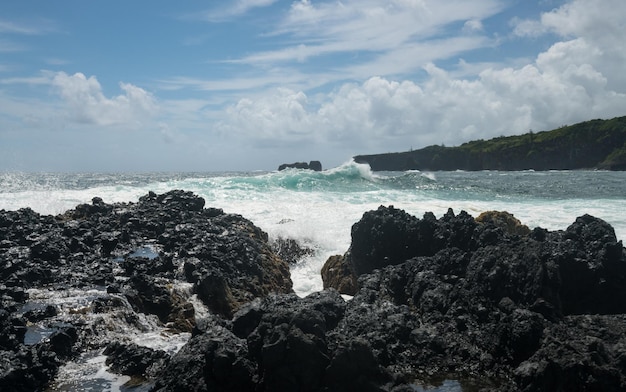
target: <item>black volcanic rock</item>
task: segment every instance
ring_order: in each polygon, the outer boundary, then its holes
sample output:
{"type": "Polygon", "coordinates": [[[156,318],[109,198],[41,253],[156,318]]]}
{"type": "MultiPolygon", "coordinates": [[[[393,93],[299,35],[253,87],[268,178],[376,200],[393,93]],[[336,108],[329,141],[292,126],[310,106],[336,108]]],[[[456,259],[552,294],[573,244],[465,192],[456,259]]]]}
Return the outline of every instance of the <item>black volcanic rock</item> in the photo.
{"type": "Polygon", "coordinates": [[[358,291],[347,306],[344,317],[332,332],[344,339],[363,339],[369,342],[379,363],[401,380],[413,380],[426,385],[432,376],[456,379],[482,387],[501,390],[620,390],[626,383],[626,372],[622,362],[626,338],[620,333],[626,326],[624,303],[625,294],[626,252],[606,222],[587,215],[579,218],[567,230],[551,232],[537,229],[526,235],[506,231],[494,222],[474,222],[465,212],[455,216],[451,210],[439,220],[428,214],[421,220],[393,208],[382,207],[364,214],[363,219],[353,226],[351,247],[344,257],[350,261],[353,276],[358,270],[358,291]]]}
{"type": "Polygon", "coordinates": [[[353,290],[354,297],[347,301],[332,288],[301,298],[292,293],[287,263],[274,253],[265,233],[243,217],[204,207],[204,200],[188,192],[175,191],[160,195],[150,193],[135,203],[106,204],[99,198],[57,217],[41,216],[28,209],[0,213],[0,387],[12,384],[15,390],[45,390],[62,363],[89,350],[106,348],[110,370],[148,380],[153,390],[238,391],[407,391],[448,379],[474,390],[534,391],[538,390],[621,391],[626,386],[626,251],[609,224],[586,214],[564,230],[520,230],[513,218],[498,213],[477,221],[465,212],[449,211],[439,219],[429,212],[420,219],[390,206],[367,212],[353,227],[351,247],[327,268],[331,283],[353,290]],[[174,355],[125,342],[107,340],[101,332],[112,327],[141,326],[139,311],[172,331],[192,331],[192,338],[174,355]],[[101,287],[86,306],[70,310],[77,316],[62,322],[63,308],[28,302],[28,288],[65,289],[101,287]],[[31,323],[40,323],[50,329],[46,339],[23,344],[31,323]],[[188,289],[208,306],[210,313],[194,312],[188,289]],[[183,292],[174,287],[179,281],[188,282],[183,292]],[[95,323],[83,321],[88,314],[94,316],[95,323]]]}
{"type": "MultiPolygon", "coordinates": [[[[177,190],[159,195],[152,192],[140,198],[138,202],[108,204],[96,196],[90,204],[83,204],[56,217],[41,215],[29,209],[14,211],[0,211],[0,352],[0,385],[16,385],[15,390],[43,390],[63,362],[87,350],[91,350],[108,343],[103,333],[109,329],[97,316],[93,325],[83,321],[73,324],[72,314],[115,314],[119,323],[143,329],[136,312],[154,315],[170,333],[191,332],[196,326],[195,310],[188,297],[195,293],[215,315],[229,318],[243,305],[256,298],[275,293],[292,293],[288,264],[272,251],[266,233],[239,215],[225,214],[222,210],[204,207],[205,200],[189,192],[177,190]],[[89,303],[64,314],[54,307],[28,303],[27,289],[34,288],[52,290],[104,288],[102,297],[88,299],[89,303]],[[27,322],[39,325],[49,333],[45,338],[25,345],[24,340],[28,327],[27,322]],[[179,281],[193,284],[192,294],[174,288],[179,281]],[[215,285],[215,276],[219,276],[219,285],[215,285]]],[[[114,366],[114,371],[140,373],[145,366],[133,362],[148,355],[139,354],[127,355],[130,350],[125,348],[121,357],[117,359],[118,349],[112,352],[120,366],[114,366]]],[[[133,347],[132,352],[137,353],[141,350],[133,347]]]]}
{"type": "Polygon", "coordinates": [[[322,171],[322,165],[320,161],[311,161],[308,163],[304,162],[286,163],[279,165],[278,170],[281,171],[289,168],[300,169],[307,169],[315,171],[322,171]]]}
{"type": "Polygon", "coordinates": [[[139,346],[135,344],[123,344],[119,342],[113,342],[109,344],[102,353],[107,356],[106,364],[110,366],[111,371],[125,375],[139,377],[149,377],[154,378],[162,369],[169,359],[169,355],[165,352],[161,350],[156,350],[146,347],[139,346]]]}
{"type": "Polygon", "coordinates": [[[255,391],[255,364],[250,360],[245,340],[237,337],[230,330],[218,325],[213,325],[203,333],[195,336],[176,354],[172,357],[168,365],[161,373],[153,390],[162,392],[169,391],[255,391]]]}

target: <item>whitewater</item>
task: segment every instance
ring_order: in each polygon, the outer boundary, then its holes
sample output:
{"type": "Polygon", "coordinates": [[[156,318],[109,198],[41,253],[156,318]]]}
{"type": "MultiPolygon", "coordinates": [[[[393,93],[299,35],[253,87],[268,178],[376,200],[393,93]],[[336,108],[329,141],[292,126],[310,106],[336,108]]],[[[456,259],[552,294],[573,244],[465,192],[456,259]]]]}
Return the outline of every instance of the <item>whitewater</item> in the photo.
{"type": "MultiPolygon", "coordinates": [[[[590,171],[503,172],[493,171],[469,172],[372,172],[367,165],[349,162],[336,168],[319,172],[291,169],[280,171],[169,173],[42,173],[0,172],[0,210],[30,208],[39,213],[57,215],[100,196],[106,203],[135,202],[150,191],[162,193],[175,189],[191,191],[205,199],[205,207],[222,208],[225,212],[240,214],[268,233],[270,241],[278,239],[292,239],[314,251],[290,267],[294,291],[301,297],[322,289],[320,270],[329,256],[345,253],[350,246],[352,225],[367,211],[391,205],[418,217],[429,211],[440,217],[451,208],[457,214],[463,210],[475,217],[487,210],[508,211],[530,228],[539,227],[551,230],[566,229],[578,216],[589,214],[605,220],[612,225],[619,240],[626,240],[626,172],[590,171]]],[[[125,387],[129,378],[108,372],[101,352],[95,351],[63,366],[52,391],[87,390],[133,391],[150,389],[125,387]]],[[[129,339],[138,344],[161,349],[174,353],[187,341],[189,334],[168,335],[153,318],[145,316],[141,330],[117,327],[109,333],[108,340],[129,339]]],[[[53,292],[32,289],[28,292],[34,304],[52,303],[62,310],[59,319],[75,317],[77,309],[88,309],[90,298],[107,295],[102,287],[84,291],[53,292]]],[[[31,344],[35,344],[51,332],[43,326],[33,325],[27,336],[31,344]]],[[[192,297],[197,316],[207,313],[201,302],[192,297]]],[[[458,383],[451,381],[438,390],[461,391],[458,383]]],[[[191,288],[182,284],[176,288],[190,295],[191,288]]],[[[93,317],[86,310],[80,317],[93,317]]]]}
{"type": "Polygon", "coordinates": [[[291,268],[295,292],[303,296],[323,288],[319,270],[330,255],[345,253],[350,246],[350,228],[367,211],[382,205],[392,205],[418,217],[429,211],[440,217],[451,207],[456,213],[464,210],[476,218],[482,211],[495,210],[508,211],[530,228],[539,227],[551,230],[564,229],[585,213],[605,220],[613,226],[619,239],[626,239],[626,172],[592,171],[503,172],[493,171],[469,172],[372,172],[367,165],[350,162],[335,168],[320,172],[293,169],[271,172],[137,173],[26,173],[8,172],[0,173],[0,209],[11,210],[28,207],[42,214],[59,214],[82,203],[89,203],[93,197],[100,197],[106,202],[133,202],[150,191],[161,193],[174,189],[191,191],[204,198],[208,207],[222,208],[225,212],[240,214],[267,232],[271,239],[293,239],[315,251],[291,268]]]}

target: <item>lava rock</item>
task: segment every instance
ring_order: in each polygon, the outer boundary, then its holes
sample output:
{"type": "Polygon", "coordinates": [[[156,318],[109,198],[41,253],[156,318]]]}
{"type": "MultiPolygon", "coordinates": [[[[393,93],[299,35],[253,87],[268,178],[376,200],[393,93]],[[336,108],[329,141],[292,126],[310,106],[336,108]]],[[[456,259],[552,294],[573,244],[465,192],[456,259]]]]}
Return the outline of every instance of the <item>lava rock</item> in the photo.
{"type": "Polygon", "coordinates": [[[169,359],[169,355],[165,351],[152,349],[147,347],[139,346],[133,343],[125,344],[118,342],[110,342],[102,353],[107,356],[106,363],[113,372],[125,375],[137,377],[154,378],[160,373],[169,359]]]}
{"type": "Polygon", "coordinates": [[[350,266],[346,261],[346,257],[339,255],[333,255],[328,258],[321,270],[321,275],[324,289],[333,288],[343,294],[354,295],[357,290],[357,278],[350,268],[350,266]]]}
{"type": "Polygon", "coordinates": [[[322,165],[320,161],[317,161],[313,160],[315,161],[311,161],[308,163],[304,162],[286,163],[279,165],[278,170],[281,171],[289,168],[302,169],[307,169],[317,171],[322,171],[322,165]]]}
{"type": "Polygon", "coordinates": [[[255,391],[255,366],[249,359],[245,340],[237,337],[227,329],[217,325],[213,325],[204,332],[195,336],[177,353],[172,357],[169,363],[159,376],[152,390],[161,392],[172,391],[255,391]]]}
{"type": "Polygon", "coordinates": [[[295,264],[304,258],[304,257],[314,255],[315,253],[314,249],[301,244],[295,239],[279,237],[271,241],[270,245],[273,251],[281,258],[290,264],[295,264]]]}

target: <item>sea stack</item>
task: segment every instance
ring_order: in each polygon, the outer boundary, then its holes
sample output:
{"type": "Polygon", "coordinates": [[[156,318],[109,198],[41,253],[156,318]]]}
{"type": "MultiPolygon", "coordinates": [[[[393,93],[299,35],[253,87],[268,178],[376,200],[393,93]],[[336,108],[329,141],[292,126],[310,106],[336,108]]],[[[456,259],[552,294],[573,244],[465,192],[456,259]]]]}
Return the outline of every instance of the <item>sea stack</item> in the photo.
{"type": "Polygon", "coordinates": [[[309,163],[303,162],[297,162],[288,164],[286,163],[281,164],[278,168],[279,171],[281,171],[288,168],[305,169],[316,171],[322,171],[322,165],[320,161],[310,161],[309,163]]]}

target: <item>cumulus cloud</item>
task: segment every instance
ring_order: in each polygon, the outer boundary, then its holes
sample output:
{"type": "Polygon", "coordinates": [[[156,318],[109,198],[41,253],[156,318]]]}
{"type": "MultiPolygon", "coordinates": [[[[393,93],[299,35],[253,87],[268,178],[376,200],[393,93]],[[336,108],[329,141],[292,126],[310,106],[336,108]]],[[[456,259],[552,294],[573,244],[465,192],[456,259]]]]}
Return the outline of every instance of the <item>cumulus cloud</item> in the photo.
{"type": "Polygon", "coordinates": [[[298,92],[283,88],[278,88],[271,94],[259,97],[255,99],[245,98],[241,99],[234,105],[227,109],[225,121],[219,125],[222,131],[229,136],[243,137],[254,143],[280,145],[285,145],[295,142],[299,143],[313,140],[316,132],[312,132],[311,114],[307,107],[308,99],[303,91],[298,92]]]}
{"type": "MultiPolygon", "coordinates": [[[[428,76],[419,82],[386,76],[371,77],[360,83],[347,83],[321,99],[319,105],[303,104],[309,101],[304,92],[292,91],[270,97],[243,99],[229,109],[229,119],[253,138],[284,140],[290,135],[310,134],[327,141],[348,142],[368,148],[402,148],[408,145],[455,144],[473,139],[523,133],[532,130],[544,130],[593,118],[607,118],[623,115],[626,107],[626,74],[622,71],[626,60],[626,43],[622,38],[626,11],[621,2],[614,0],[592,0],[577,0],[542,15],[538,20],[517,21],[513,24],[514,34],[534,37],[550,31],[562,38],[537,56],[532,63],[515,67],[500,67],[492,63],[471,78],[459,78],[430,62],[423,67],[428,76]]],[[[331,13],[322,6],[314,7],[309,1],[299,1],[292,6],[293,18],[306,25],[319,23],[331,13]]],[[[464,27],[480,29],[481,25],[470,21],[464,27]]],[[[386,9],[381,15],[389,15],[386,9]]]]}
{"type": "MultiPolygon", "coordinates": [[[[625,8],[613,0],[603,0],[604,19],[589,0],[576,0],[541,16],[538,21],[527,21],[528,31],[541,32],[552,31],[562,38],[536,57],[532,63],[515,67],[488,66],[472,78],[460,78],[430,62],[423,67],[428,77],[418,82],[385,76],[370,77],[361,83],[347,83],[320,99],[316,105],[305,104],[311,100],[301,91],[285,91],[271,98],[243,99],[229,109],[230,120],[253,138],[286,140],[290,135],[310,134],[327,141],[342,143],[348,142],[365,149],[404,149],[408,147],[442,143],[452,145],[473,139],[523,133],[529,130],[544,130],[593,118],[607,118],[623,115],[626,107],[626,77],[622,69],[626,61],[626,43],[618,37],[617,31],[624,31],[624,14],[615,11],[625,8]],[[254,123],[254,129],[248,129],[254,123]]],[[[310,3],[303,1],[295,5],[309,13],[310,3]]],[[[518,33],[524,24],[518,23],[514,30],[518,33]]]]}
{"type": "Polygon", "coordinates": [[[520,68],[490,69],[483,71],[475,81],[455,79],[442,69],[431,64],[425,67],[430,77],[423,85],[410,81],[397,81],[375,76],[360,84],[347,84],[331,95],[320,106],[307,105],[308,98],[303,92],[281,91],[274,95],[255,99],[242,99],[228,110],[229,122],[235,129],[254,141],[271,142],[275,144],[313,142],[318,139],[336,143],[350,143],[354,146],[367,149],[393,148],[397,149],[434,144],[454,145],[464,141],[554,128],[564,124],[600,117],[606,118],[621,114],[626,105],[626,95],[608,89],[606,78],[588,65],[572,65],[560,74],[553,69],[530,65],[520,68]]]}
{"type": "Polygon", "coordinates": [[[107,126],[123,124],[129,126],[137,126],[146,118],[155,112],[157,106],[154,97],[143,89],[128,83],[120,83],[119,87],[124,93],[108,99],[103,93],[101,86],[95,76],[86,77],[82,72],[69,75],[64,72],[57,72],[52,78],[51,83],[65,103],[67,120],[83,123],[107,126]]]}

